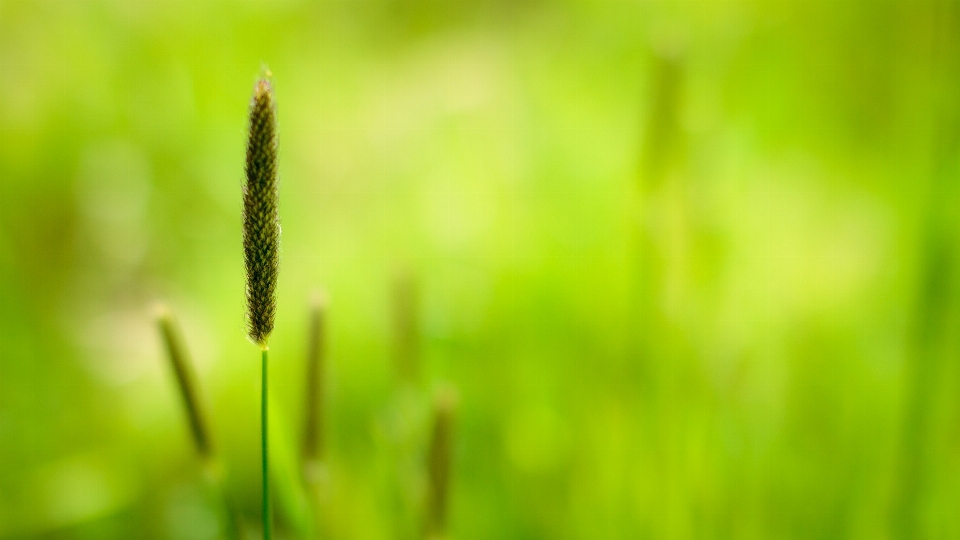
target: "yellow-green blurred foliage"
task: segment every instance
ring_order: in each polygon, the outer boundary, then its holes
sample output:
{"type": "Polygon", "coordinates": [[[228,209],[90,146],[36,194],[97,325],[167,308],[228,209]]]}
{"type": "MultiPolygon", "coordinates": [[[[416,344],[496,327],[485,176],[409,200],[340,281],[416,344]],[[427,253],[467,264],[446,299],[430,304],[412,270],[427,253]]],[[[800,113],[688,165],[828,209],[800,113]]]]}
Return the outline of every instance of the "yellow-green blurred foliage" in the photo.
{"type": "Polygon", "coordinates": [[[271,348],[272,448],[278,538],[296,538],[307,506],[297,483],[310,294],[322,288],[329,295],[326,373],[327,539],[410,539],[420,535],[432,391],[448,380],[459,389],[448,521],[450,539],[960,539],[960,5],[944,1],[835,0],[678,2],[548,0],[0,1],[0,539],[212,539],[221,531],[150,310],[164,300],[181,320],[237,511],[252,534],[259,519],[259,352],[244,336],[240,219],[246,113],[255,77],[266,62],[273,73],[279,106],[282,244],[278,312],[271,348]],[[393,306],[397,275],[413,276],[416,343],[399,346],[393,306]]]}

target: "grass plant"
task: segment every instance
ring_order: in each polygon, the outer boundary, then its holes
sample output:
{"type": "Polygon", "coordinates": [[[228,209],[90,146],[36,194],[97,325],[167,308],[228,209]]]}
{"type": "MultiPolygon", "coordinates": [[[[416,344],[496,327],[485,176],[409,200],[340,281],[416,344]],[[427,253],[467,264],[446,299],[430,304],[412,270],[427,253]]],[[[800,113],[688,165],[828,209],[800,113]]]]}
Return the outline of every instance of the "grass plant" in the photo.
{"type": "Polygon", "coordinates": [[[278,142],[275,98],[269,71],[265,70],[255,85],[249,113],[249,134],[246,157],[246,182],[243,188],[243,243],[246,272],[246,290],[248,333],[251,340],[261,348],[261,423],[262,515],[264,540],[270,540],[272,527],[270,512],[269,478],[268,403],[268,340],[273,328],[276,309],[276,288],[279,264],[280,227],[278,213],[278,179],[277,162],[278,142]]]}
{"type": "Polygon", "coordinates": [[[203,471],[204,481],[213,498],[217,500],[221,510],[221,518],[228,539],[239,539],[239,526],[235,511],[225,488],[225,476],[223,466],[212,441],[209,423],[200,399],[198,386],[190,358],[181,333],[171,313],[166,307],[161,305],[157,309],[156,322],[177,382],[192,437],[203,471]]]}

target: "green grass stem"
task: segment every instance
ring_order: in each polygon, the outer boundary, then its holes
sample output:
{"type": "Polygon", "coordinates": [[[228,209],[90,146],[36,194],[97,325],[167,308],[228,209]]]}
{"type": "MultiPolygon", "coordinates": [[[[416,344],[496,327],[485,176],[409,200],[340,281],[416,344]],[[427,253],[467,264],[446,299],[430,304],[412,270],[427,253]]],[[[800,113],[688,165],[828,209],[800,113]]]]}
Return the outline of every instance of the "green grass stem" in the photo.
{"type": "Polygon", "coordinates": [[[262,396],[261,405],[261,415],[262,419],[261,426],[262,486],[262,510],[263,536],[264,540],[270,540],[272,531],[270,515],[269,494],[269,468],[268,463],[269,459],[268,428],[268,351],[265,347],[262,351],[261,365],[262,371],[262,383],[261,392],[262,396]]]}

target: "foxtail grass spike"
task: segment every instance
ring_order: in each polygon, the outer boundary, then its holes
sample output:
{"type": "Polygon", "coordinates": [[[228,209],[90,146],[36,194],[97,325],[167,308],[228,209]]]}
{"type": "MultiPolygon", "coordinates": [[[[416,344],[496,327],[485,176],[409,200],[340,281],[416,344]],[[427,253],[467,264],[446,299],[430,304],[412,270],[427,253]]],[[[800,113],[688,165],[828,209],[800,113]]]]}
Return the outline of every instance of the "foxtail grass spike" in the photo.
{"type": "Polygon", "coordinates": [[[434,422],[429,454],[428,470],[429,474],[429,489],[427,534],[428,538],[442,538],[446,533],[451,463],[452,459],[453,427],[457,403],[457,396],[455,390],[451,387],[443,387],[437,393],[435,401],[434,422]]]}
{"type": "Polygon", "coordinates": [[[199,401],[197,387],[191,363],[177,326],[168,310],[162,306],[158,309],[157,324],[168,354],[169,359],[175,375],[188,419],[193,439],[199,456],[206,461],[213,458],[213,449],[208,426],[199,401]]]}
{"type": "Polygon", "coordinates": [[[251,339],[264,349],[273,329],[276,306],[276,289],[279,261],[280,228],[278,214],[278,170],[277,166],[278,142],[275,95],[267,72],[255,84],[249,112],[249,136],[246,155],[246,181],[243,187],[243,243],[247,282],[246,289],[248,334],[251,339]]]}
{"type": "Polygon", "coordinates": [[[325,358],[325,322],[326,302],[324,297],[319,295],[311,302],[306,365],[306,383],[304,399],[304,419],[302,449],[302,457],[304,464],[322,460],[324,455],[323,424],[324,380],[325,358]]]}

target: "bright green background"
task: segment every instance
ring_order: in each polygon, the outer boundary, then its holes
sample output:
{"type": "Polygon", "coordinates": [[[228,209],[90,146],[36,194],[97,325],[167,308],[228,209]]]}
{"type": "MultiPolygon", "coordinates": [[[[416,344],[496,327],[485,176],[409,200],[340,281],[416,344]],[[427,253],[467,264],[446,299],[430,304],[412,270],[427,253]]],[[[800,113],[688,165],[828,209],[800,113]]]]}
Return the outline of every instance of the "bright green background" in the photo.
{"type": "MultiPolygon", "coordinates": [[[[244,336],[240,201],[247,104],[262,62],[273,71],[280,117],[282,256],[277,327],[271,342],[275,456],[296,455],[309,296],[322,287],[330,297],[328,409],[334,539],[407,538],[401,524],[416,522],[399,494],[416,482],[427,397],[445,379],[460,389],[449,535],[455,539],[695,539],[960,538],[960,8],[942,1],[642,2],[463,0],[1,2],[0,7],[0,538],[216,538],[217,528],[151,314],[163,298],[178,315],[194,357],[233,495],[253,533],[259,520],[259,352],[244,336]],[[399,271],[416,274],[421,293],[422,375],[410,426],[399,419],[390,307],[391,285],[399,271]]],[[[279,537],[293,538],[289,494],[294,493],[289,461],[277,463],[279,537]]]]}

